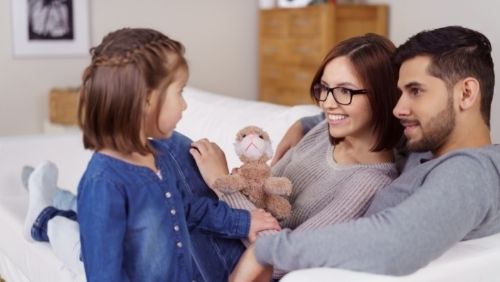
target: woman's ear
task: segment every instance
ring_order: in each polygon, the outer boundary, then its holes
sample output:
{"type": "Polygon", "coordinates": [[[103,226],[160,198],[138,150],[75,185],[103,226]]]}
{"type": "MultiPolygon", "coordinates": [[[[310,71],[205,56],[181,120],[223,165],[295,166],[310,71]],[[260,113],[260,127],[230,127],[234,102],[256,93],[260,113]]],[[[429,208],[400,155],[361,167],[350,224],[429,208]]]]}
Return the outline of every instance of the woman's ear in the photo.
{"type": "Polygon", "coordinates": [[[159,95],[159,91],[155,90],[152,90],[147,93],[145,101],[145,104],[148,108],[152,106],[152,101],[153,101],[157,100],[159,95]]]}
{"type": "Polygon", "coordinates": [[[467,110],[473,107],[477,103],[480,107],[480,86],[479,82],[476,78],[470,77],[466,77],[468,78],[463,79],[460,85],[460,93],[459,106],[461,110],[467,110]]]}

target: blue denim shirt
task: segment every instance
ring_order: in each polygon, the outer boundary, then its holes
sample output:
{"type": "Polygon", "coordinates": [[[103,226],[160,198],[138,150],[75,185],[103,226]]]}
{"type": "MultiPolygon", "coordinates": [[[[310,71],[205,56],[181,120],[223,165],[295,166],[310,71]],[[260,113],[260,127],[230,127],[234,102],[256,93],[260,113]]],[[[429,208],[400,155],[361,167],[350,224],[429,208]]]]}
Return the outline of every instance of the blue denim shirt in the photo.
{"type": "Polygon", "coordinates": [[[197,197],[185,190],[185,186],[173,156],[164,141],[151,141],[157,152],[155,159],[162,175],[161,180],[151,169],[133,165],[99,153],[94,153],[80,182],[78,189],[78,220],[80,224],[82,256],[88,281],[192,281],[193,270],[189,232],[192,228],[230,238],[242,238],[247,236],[249,229],[249,215],[247,211],[231,209],[224,203],[205,197],[197,197]]]}

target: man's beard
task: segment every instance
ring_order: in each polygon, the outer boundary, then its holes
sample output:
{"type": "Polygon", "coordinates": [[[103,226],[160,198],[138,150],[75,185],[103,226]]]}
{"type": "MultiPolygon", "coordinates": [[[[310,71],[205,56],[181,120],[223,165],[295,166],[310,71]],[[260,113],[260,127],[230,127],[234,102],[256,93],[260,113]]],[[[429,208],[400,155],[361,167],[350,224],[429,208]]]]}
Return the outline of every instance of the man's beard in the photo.
{"type": "Polygon", "coordinates": [[[455,127],[455,113],[453,109],[453,99],[450,94],[446,108],[428,121],[426,128],[421,127],[422,131],[422,138],[413,142],[409,140],[407,142],[407,146],[408,150],[415,152],[423,152],[436,150],[438,148],[443,145],[448,138],[455,127]]]}

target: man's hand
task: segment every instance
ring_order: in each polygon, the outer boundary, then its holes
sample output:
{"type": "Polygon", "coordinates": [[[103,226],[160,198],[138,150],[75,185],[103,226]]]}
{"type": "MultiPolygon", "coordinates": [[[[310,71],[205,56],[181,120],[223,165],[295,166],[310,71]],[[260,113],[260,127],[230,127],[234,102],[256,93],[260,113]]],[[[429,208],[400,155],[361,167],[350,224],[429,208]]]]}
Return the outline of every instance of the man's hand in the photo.
{"type": "Polygon", "coordinates": [[[288,150],[294,146],[303,138],[304,134],[302,126],[300,121],[296,121],[287,131],[282,139],[278,145],[274,156],[272,160],[271,165],[272,166],[278,162],[285,154],[288,150]]]}
{"type": "MultiPolygon", "coordinates": [[[[224,152],[222,150],[217,144],[211,142],[207,139],[202,139],[192,143],[192,148],[190,149],[190,153],[194,158],[202,176],[207,185],[214,190],[213,185],[216,179],[229,174],[227,163],[224,152]]],[[[221,192],[215,191],[219,196],[220,193],[221,192]]]]}
{"type": "Polygon", "coordinates": [[[241,257],[235,269],[230,276],[229,279],[230,282],[267,282],[271,281],[273,269],[272,266],[264,266],[260,264],[257,260],[255,256],[254,249],[254,245],[251,245],[244,253],[241,257]]]}
{"type": "Polygon", "coordinates": [[[281,228],[277,220],[269,213],[262,209],[255,209],[250,212],[251,216],[251,221],[249,233],[248,238],[251,244],[256,241],[257,235],[260,231],[269,230],[274,230],[279,231],[281,228]]]}

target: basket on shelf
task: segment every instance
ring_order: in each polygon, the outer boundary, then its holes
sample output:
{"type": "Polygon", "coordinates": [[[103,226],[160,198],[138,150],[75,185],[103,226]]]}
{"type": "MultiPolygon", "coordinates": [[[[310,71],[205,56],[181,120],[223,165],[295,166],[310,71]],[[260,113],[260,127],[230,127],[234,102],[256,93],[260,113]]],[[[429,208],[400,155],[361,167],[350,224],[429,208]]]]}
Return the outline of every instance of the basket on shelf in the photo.
{"type": "Polygon", "coordinates": [[[69,125],[77,125],[77,108],[78,104],[79,88],[55,88],[50,91],[49,96],[49,118],[50,122],[58,124],[69,125]]]}

